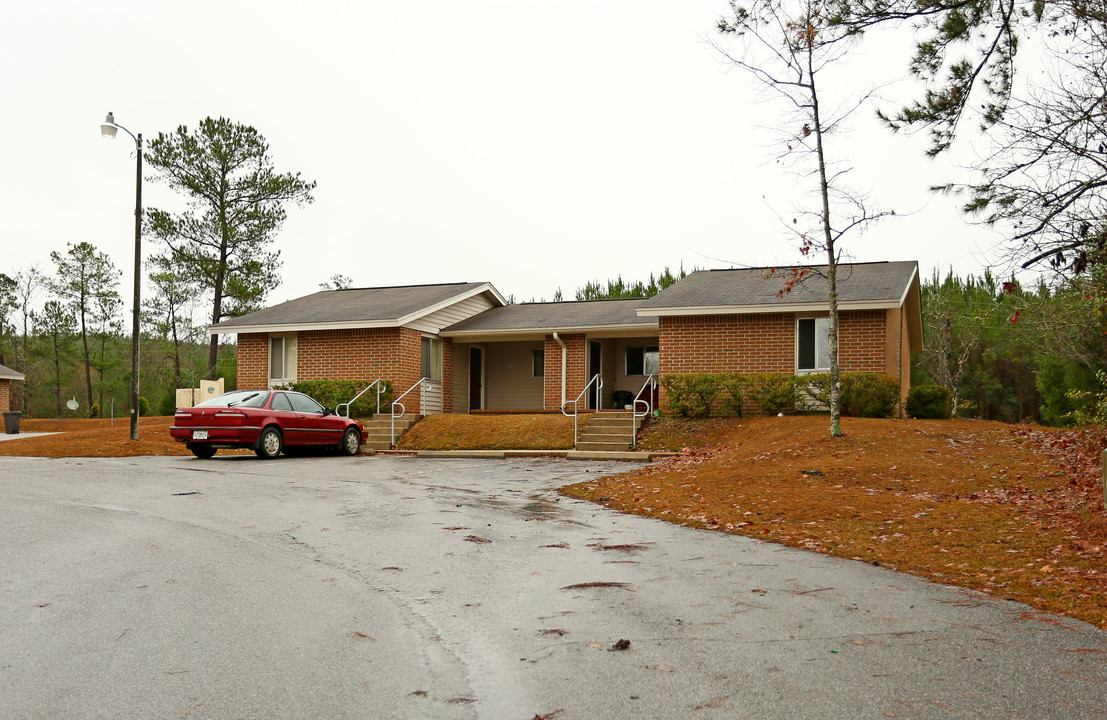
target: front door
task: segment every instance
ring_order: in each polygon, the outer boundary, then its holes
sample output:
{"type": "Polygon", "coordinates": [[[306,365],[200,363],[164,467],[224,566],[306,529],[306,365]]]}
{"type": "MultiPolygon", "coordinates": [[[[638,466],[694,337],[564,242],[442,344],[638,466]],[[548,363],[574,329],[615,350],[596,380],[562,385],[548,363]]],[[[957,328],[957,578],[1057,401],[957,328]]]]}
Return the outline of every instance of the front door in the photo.
{"type": "MultiPolygon", "coordinates": [[[[602,370],[602,346],[600,342],[594,341],[590,341],[589,346],[589,372],[585,382],[590,382],[595,376],[601,374],[602,370]]],[[[589,391],[589,401],[592,409],[596,410],[600,409],[600,388],[593,384],[589,391]]]]}
{"type": "Polygon", "coordinates": [[[483,408],[483,359],[484,353],[483,348],[475,347],[471,346],[469,350],[469,411],[479,410],[483,408]]]}

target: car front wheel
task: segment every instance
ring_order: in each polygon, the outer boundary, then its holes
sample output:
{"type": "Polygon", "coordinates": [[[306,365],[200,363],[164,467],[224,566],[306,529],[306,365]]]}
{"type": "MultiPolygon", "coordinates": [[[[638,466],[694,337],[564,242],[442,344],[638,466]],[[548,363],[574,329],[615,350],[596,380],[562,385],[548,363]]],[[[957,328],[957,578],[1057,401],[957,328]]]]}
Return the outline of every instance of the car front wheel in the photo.
{"type": "Polygon", "coordinates": [[[258,457],[264,459],[274,459],[278,457],[281,451],[283,442],[280,431],[274,427],[267,427],[262,432],[258,439],[255,452],[258,457]]]}
{"type": "Polygon", "coordinates": [[[355,456],[359,451],[361,442],[361,432],[355,427],[351,427],[346,430],[339,448],[340,453],[347,456],[355,456]]]}

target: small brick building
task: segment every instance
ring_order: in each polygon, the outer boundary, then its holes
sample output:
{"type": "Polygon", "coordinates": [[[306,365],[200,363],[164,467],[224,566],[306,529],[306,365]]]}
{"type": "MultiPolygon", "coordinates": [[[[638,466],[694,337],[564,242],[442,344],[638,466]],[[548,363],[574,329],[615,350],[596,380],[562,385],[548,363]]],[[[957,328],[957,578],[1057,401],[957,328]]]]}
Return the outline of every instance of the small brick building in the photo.
{"type": "MultiPolygon", "coordinates": [[[[509,305],[489,283],[464,283],[323,291],[212,326],[212,332],[238,335],[238,387],[265,387],[293,380],[328,378],[392,381],[397,396],[427,378],[404,402],[422,414],[484,410],[555,410],[580,396],[580,409],[609,408],[639,394],[664,407],[665,398],[644,389],[650,378],[682,373],[756,372],[807,373],[827,370],[827,289],[819,267],[798,269],[805,275],[797,284],[792,267],[783,273],[768,269],[696,271],[652,298],[509,305]]],[[[909,387],[910,352],[921,348],[922,329],[918,271],[916,262],[842,264],[838,269],[840,328],[839,358],[842,371],[876,371],[897,379],[904,398],[909,387]]]]}
{"type": "Polygon", "coordinates": [[[25,375],[0,364],[0,412],[7,412],[11,410],[11,397],[12,399],[11,387],[13,382],[24,381],[25,375]]]}

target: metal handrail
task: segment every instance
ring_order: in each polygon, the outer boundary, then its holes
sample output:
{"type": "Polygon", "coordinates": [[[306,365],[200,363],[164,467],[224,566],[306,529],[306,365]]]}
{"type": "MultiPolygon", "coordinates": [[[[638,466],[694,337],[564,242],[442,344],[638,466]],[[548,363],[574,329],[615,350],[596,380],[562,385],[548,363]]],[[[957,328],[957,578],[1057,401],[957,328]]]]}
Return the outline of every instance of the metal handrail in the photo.
{"type": "Polygon", "coordinates": [[[590,388],[595,382],[598,402],[603,384],[602,378],[600,374],[595,374],[577,397],[573,400],[565,401],[560,408],[563,415],[574,418],[574,449],[576,448],[578,427],[578,410],[579,402],[587,393],[590,388]],[[572,404],[574,409],[571,416],[565,409],[568,404],[572,404]]]}
{"type": "Polygon", "coordinates": [[[652,406],[650,400],[642,399],[640,395],[649,387],[651,391],[650,397],[652,398],[652,391],[657,385],[656,375],[651,374],[642,387],[635,396],[632,405],[631,449],[636,446],[637,424],[637,420],[641,417],[646,417],[650,415],[652,410],[652,406]],[[645,412],[639,414],[638,409],[638,403],[643,403],[645,406],[645,412]]]}
{"type": "Polygon", "coordinates": [[[391,423],[390,446],[395,445],[395,419],[406,414],[406,407],[400,401],[418,387],[422,386],[425,383],[431,383],[430,378],[423,377],[391,403],[391,423]],[[396,413],[397,405],[400,409],[400,414],[396,413]]]}
{"type": "Polygon", "coordinates": [[[361,391],[353,398],[350,401],[336,405],[334,414],[349,418],[349,407],[363,395],[375,386],[377,386],[377,394],[376,414],[380,414],[380,400],[383,390],[383,379],[377,379],[361,391]],[[339,410],[344,407],[345,413],[339,410]]]}

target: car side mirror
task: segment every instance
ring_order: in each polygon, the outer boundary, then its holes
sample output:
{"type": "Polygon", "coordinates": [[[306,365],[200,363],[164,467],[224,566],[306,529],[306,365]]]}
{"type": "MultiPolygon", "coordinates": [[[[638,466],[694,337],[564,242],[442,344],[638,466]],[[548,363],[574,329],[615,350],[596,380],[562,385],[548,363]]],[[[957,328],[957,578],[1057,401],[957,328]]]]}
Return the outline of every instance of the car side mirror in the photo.
{"type": "Polygon", "coordinates": [[[336,413],[334,410],[330,408],[324,407],[323,412],[323,416],[325,417],[336,413]]]}

